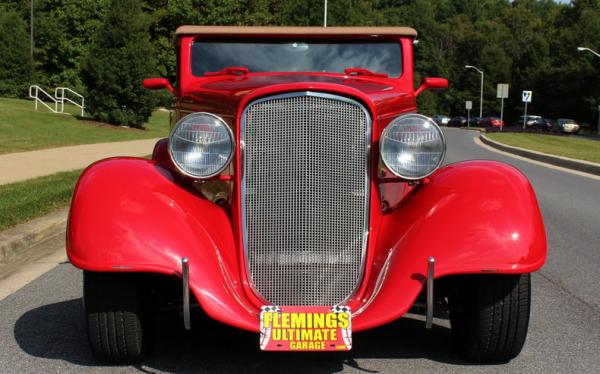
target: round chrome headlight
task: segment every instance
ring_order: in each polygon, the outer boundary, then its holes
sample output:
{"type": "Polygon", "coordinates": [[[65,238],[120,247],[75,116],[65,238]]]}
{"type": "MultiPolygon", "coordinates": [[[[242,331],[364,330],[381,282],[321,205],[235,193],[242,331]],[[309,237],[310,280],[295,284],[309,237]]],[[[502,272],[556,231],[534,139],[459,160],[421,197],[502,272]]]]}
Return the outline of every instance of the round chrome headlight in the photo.
{"type": "Polygon", "coordinates": [[[186,116],[177,123],[171,132],[169,140],[169,151],[171,158],[178,169],[183,173],[191,177],[204,179],[214,176],[222,172],[228,166],[233,154],[233,136],[230,128],[221,118],[209,113],[198,112],[186,116]]]}
{"type": "Polygon", "coordinates": [[[386,167],[394,174],[405,179],[414,180],[423,178],[434,172],[442,163],[445,152],[445,141],[442,131],[433,120],[425,116],[417,114],[407,114],[397,118],[389,124],[383,132],[380,141],[380,156],[386,167]]]}

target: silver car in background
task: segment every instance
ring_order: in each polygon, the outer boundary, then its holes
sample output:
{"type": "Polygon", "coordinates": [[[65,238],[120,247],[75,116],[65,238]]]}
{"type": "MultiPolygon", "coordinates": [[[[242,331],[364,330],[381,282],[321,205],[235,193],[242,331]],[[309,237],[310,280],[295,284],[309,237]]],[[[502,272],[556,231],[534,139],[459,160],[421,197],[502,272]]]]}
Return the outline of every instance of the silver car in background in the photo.
{"type": "Polygon", "coordinates": [[[561,131],[565,133],[570,133],[577,134],[580,129],[580,125],[575,121],[571,119],[559,118],[556,123],[558,127],[559,131],[561,131]]]}
{"type": "Polygon", "coordinates": [[[434,115],[432,118],[436,123],[439,126],[447,126],[450,121],[450,117],[449,117],[445,115],[434,115]]]}

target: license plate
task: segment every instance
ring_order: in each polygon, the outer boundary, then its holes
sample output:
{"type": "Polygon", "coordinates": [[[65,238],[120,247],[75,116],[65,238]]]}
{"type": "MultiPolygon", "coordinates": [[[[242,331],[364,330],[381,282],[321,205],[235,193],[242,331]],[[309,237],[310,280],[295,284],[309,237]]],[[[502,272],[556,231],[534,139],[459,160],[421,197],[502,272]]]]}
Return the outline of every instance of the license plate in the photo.
{"type": "Polygon", "coordinates": [[[269,305],[261,307],[260,320],[260,349],[267,351],[348,351],[352,348],[351,325],[351,315],[350,308],[343,306],[330,307],[298,306],[275,306],[269,305]]]}

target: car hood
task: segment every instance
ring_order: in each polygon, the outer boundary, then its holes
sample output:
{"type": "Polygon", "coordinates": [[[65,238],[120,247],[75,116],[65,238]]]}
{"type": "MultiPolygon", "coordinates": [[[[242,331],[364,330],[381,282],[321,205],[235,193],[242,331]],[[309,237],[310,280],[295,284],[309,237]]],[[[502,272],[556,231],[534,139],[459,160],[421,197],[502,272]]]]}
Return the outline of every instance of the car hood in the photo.
{"type": "Polygon", "coordinates": [[[367,101],[367,107],[372,103],[378,117],[417,109],[414,95],[400,88],[399,79],[336,75],[330,74],[275,73],[265,74],[255,73],[243,76],[227,76],[203,79],[197,80],[192,87],[188,88],[183,101],[193,106],[193,110],[207,110],[227,117],[235,116],[241,102],[246,96],[263,92],[267,95],[296,91],[325,91],[350,96],[363,101],[367,101]]]}

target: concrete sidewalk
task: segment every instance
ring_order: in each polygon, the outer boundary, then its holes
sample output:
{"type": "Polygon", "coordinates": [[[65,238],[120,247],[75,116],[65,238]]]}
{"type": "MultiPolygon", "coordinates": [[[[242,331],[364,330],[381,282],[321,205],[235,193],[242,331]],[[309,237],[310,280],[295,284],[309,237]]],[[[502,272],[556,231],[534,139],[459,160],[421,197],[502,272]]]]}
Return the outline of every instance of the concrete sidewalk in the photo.
{"type": "Polygon", "coordinates": [[[117,156],[143,156],[152,154],[154,144],[160,139],[146,139],[140,140],[72,146],[0,155],[0,184],[12,183],[65,171],[80,169],[100,159],[117,156]]]}

